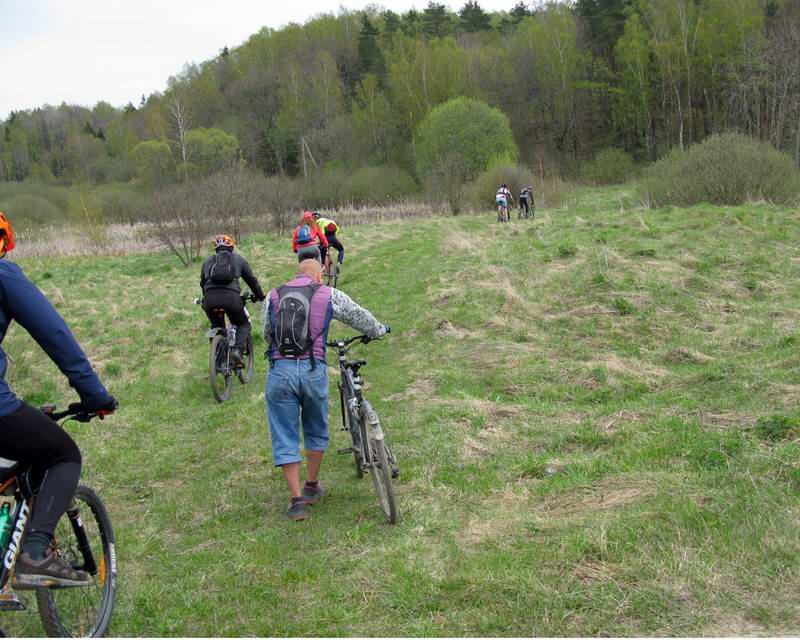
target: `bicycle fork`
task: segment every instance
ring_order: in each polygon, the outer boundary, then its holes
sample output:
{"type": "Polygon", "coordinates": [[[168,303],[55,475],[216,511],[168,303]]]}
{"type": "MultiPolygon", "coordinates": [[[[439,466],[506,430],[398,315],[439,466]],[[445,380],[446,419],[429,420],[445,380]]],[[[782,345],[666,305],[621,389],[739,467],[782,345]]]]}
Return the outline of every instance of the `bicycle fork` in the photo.
{"type": "Polygon", "coordinates": [[[73,567],[84,570],[94,576],[99,571],[89,543],[87,535],[80,516],[80,510],[74,500],[66,512],[77,541],[77,545],[84,562],[83,567],[73,567]]]}

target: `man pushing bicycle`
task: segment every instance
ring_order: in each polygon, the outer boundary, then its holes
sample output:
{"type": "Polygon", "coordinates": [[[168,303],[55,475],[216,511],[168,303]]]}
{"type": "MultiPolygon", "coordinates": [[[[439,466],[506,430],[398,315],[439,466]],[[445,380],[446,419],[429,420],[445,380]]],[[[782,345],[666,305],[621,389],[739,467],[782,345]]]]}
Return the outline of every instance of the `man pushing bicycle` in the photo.
{"type": "Polygon", "coordinates": [[[296,277],[281,287],[271,290],[269,304],[262,305],[262,334],[270,340],[268,355],[270,364],[265,393],[274,465],[281,467],[290,492],[291,501],[286,514],[289,519],[302,521],[306,516],[306,504],[316,504],[324,495],[324,490],[318,481],[318,474],[329,439],[328,426],[328,372],[325,357],[327,334],[331,320],[336,319],[376,339],[387,333],[388,327],[378,322],[372,314],[339,290],[322,285],[323,266],[315,259],[306,259],[300,263],[296,277]],[[301,490],[300,484],[300,443],[301,421],[307,465],[307,480],[301,490]]]}
{"type": "Polygon", "coordinates": [[[250,320],[245,310],[240,288],[239,279],[243,279],[257,299],[263,301],[267,297],[246,259],[235,253],[235,241],[231,236],[222,234],[214,239],[215,254],[209,257],[204,263],[201,270],[200,286],[203,292],[202,306],[208,317],[213,328],[225,329],[224,317],[215,314],[213,309],[224,309],[231,323],[236,325],[236,343],[231,352],[231,359],[236,367],[244,366],[242,355],[246,348],[251,329],[250,320]]]}

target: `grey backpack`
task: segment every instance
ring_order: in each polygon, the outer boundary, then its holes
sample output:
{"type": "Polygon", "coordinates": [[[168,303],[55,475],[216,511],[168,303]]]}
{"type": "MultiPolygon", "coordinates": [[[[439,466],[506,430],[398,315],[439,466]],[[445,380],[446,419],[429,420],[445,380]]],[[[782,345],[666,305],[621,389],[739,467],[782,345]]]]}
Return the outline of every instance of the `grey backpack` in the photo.
{"type": "Polygon", "coordinates": [[[304,355],[312,348],[314,340],[310,335],[309,328],[311,302],[314,295],[321,285],[317,283],[298,287],[283,286],[277,289],[278,303],[275,326],[273,330],[273,342],[282,356],[286,358],[298,358],[304,355]]]}

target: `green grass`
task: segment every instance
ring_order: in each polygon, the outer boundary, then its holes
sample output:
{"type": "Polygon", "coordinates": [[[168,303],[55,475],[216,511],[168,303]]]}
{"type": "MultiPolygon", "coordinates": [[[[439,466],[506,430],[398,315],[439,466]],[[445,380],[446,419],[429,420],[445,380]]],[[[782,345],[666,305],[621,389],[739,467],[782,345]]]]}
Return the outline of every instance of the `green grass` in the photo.
{"type": "MultiPolygon", "coordinates": [[[[206,319],[195,305],[199,267],[184,271],[167,256],[26,260],[23,266],[67,318],[122,408],[111,420],[70,428],[84,453],[86,480],[104,495],[116,527],[120,573],[119,600],[111,632],[120,635],[434,635],[760,635],[798,632],[800,477],[800,357],[798,353],[800,212],[771,206],[627,209],[626,191],[582,190],[570,209],[537,211],[535,221],[496,225],[493,214],[347,229],[343,239],[349,251],[340,286],[394,328],[390,338],[358,349],[369,360],[367,393],[385,422],[401,465],[398,526],[385,525],[368,479],[356,481],[348,457],[329,455],[322,469],[329,495],[302,524],[284,520],[287,495],[281,473],[272,467],[263,400],[264,361],[259,359],[255,380],[222,406],[213,401],[206,377],[206,319]]],[[[4,342],[11,356],[13,385],[31,402],[72,399],[63,379],[18,326],[4,342]]],[[[286,239],[257,235],[241,247],[265,285],[276,286],[295,268],[286,239]]],[[[4,615],[7,632],[41,634],[35,612],[4,615]]],[[[332,449],[347,446],[336,403],[332,403],[332,449]]]]}

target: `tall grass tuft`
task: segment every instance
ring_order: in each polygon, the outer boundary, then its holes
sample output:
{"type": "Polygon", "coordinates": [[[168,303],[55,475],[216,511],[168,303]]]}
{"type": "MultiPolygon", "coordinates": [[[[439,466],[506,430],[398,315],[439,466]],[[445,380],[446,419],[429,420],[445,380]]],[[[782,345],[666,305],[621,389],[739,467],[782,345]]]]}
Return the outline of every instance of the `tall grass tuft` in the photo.
{"type": "Polygon", "coordinates": [[[768,144],[738,133],[727,133],[712,136],[684,152],[676,148],[645,171],[638,188],[639,195],[645,204],[655,207],[668,205],[685,206],[703,203],[734,205],[752,201],[767,201],[779,204],[789,204],[795,202],[800,194],[800,174],[791,158],[768,144]]]}

